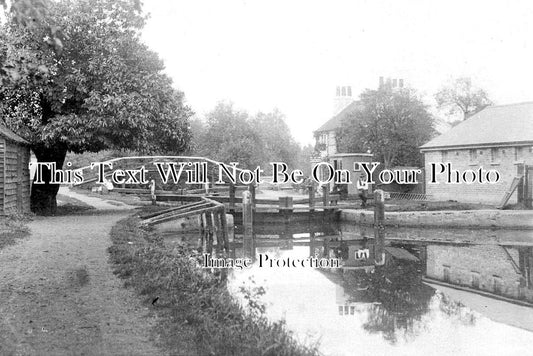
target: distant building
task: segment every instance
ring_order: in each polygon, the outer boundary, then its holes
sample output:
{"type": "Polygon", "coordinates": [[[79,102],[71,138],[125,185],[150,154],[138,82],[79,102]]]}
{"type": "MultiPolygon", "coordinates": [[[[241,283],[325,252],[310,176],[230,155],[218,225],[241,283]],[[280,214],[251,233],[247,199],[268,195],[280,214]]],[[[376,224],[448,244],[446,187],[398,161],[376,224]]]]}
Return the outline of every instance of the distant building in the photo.
{"type": "MultiPolygon", "coordinates": [[[[339,153],[336,142],[336,130],[341,127],[342,121],[356,111],[361,109],[361,105],[360,101],[354,99],[351,86],[337,86],[336,90],[336,94],[333,101],[334,105],[333,113],[333,117],[328,120],[314,132],[316,146],[321,158],[326,158],[331,155],[339,153]]],[[[404,88],[404,79],[396,79],[380,77],[379,80],[379,87],[388,86],[394,89],[399,89],[404,88]]]]}
{"type": "MultiPolygon", "coordinates": [[[[426,193],[436,200],[452,200],[475,203],[499,204],[511,185],[514,179],[523,175],[526,168],[533,165],[533,102],[494,106],[488,107],[467,119],[443,134],[421,146],[421,150],[424,154],[425,161],[426,193]],[[446,173],[432,177],[431,170],[431,163],[449,162],[454,170],[461,172],[468,170],[478,171],[480,167],[486,170],[496,170],[500,175],[499,183],[493,184],[474,182],[470,184],[446,184],[446,173]],[[432,178],[436,178],[437,184],[431,184],[432,178]]],[[[516,203],[518,195],[516,190],[510,198],[509,203],[516,203]]],[[[526,185],[531,188],[532,174],[526,185]]]]}
{"type": "Polygon", "coordinates": [[[338,153],[336,138],[336,130],[341,127],[342,121],[356,111],[360,109],[360,101],[352,101],[348,105],[317,129],[314,133],[316,142],[315,146],[321,157],[326,159],[330,156],[338,153]]]}
{"type": "MultiPolygon", "coordinates": [[[[336,130],[341,126],[342,120],[360,108],[359,102],[352,99],[350,103],[338,113],[325,123],[318,129],[314,132],[316,141],[315,147],[318,155],[315,159],[313,163],[323,162],[327,162],[332,165],[335,170],[346,169],[350,171],[352,179],[352,184],[347,185],[347,194],[352,195],[357,194],[357,189],[355,184],[363,173],[361,168],[355,162],[371,162],[373,155],[369,153],[340,153],[337,147],[336,136],[336,130]]],[[[336,93],[350,93],[351,98],[351,87],[341,87],[346,89],[339,91],[339,86],[336,93]]],[[[340,103],[347,97],[341,96],[339,101],[335,101],[336,105],[340,103]]],[[[327,173],[325,169],[322,169],[321,177],[325,177],[327,173]]],[[[330,183],[330,188],[333,189],[334,184],[330,183]]]]}
{"type": "MultiPolygon", "coordinates": [[[[356,183],[363,173],[356,162],[371,162],[373,157],[372,153],[366,152],[357,153],[351,152],[339,152],[337,145],[336,132],[341,126],[344,119],[350,116],[355,112],[361,109],[361,103],[353,98],[352,86],[337,86],[334,101],[333,117],[328,120],[324,124],[314,131],[316,156],[312,159],[312,163],[323,162],[327,162],[334,166],[334,169],[347,169],[351,171],[354,184],[350,184],[347,188],[348,194],[357,194],[356,183]]],[[[394,89],[400,89],[404,87],[404,80],[380,77],[379,82],[379,87],[385,86],[389,86],[394,89]]],[[[329,185],[333,188],[333,183],[329,185]]]]}

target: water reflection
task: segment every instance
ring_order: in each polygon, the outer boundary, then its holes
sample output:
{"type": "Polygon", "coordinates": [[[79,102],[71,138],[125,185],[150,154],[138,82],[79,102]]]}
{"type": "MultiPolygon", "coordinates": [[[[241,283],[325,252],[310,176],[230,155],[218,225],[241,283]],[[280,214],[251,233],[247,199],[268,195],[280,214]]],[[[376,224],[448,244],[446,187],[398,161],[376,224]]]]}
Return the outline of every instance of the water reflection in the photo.
{"type": "Polygon", "coordinates": [[[431,299],[435,290],[423,284],[420,271],[420,263],[402,260],[390,259],[386,265],[376,268],[372,274],[361,270],[347,270],[342,274],[343,289],[349,296],[349,302],[359,302],[364,301],[374,303],[368,312],[368,317],[363,325],[364,329],[372,333],[381,333],[385,339],[393,343],[397,342],[397,329],[408,335],[414,335],[416,329],[414,325],[421,320],[423,315],[428,313],[431,299]]]}
{"type": "MultiPolygon", "coordinates": [[[[533,310],[528,303],[533,301],[531,277],[533,256],[532,247],[524,243],[524,235],[518,234],[518,242],[513,242],[510,236],[500,239],[500,244],[488,243],[474,244],[472,235],[458,229],[455,235],[447,231],[445,241],[437,231],[422,230],[402,238],[392,238],[389,231],[384,249],[386,263],[376,266],[372,256],[355,266],[348,264],[342,269],[280,268],[254,268],[234,272],[229,286],[236,289],[251,276],[267,290],[262,300],[267,304],[266,314],[273,319],[285,318],[288,326],[302,341],[320,340],[322,353],[334,355],[373,354],[529,354],[533,335],[533,310]]],[[[256,253],[266,253],[279,258],[301,258],[311,255],[326,255],[332,252],[348,261],[357,250],[375,247],[371,229],[354,229],[350,232],[337,227],[326,231],[307,230],[293,238],[296,233],[270,234],[266,240],[260,238],[256,239],[256,253]],[[342,244],[349,246],[347,256],[342,244]]]]}

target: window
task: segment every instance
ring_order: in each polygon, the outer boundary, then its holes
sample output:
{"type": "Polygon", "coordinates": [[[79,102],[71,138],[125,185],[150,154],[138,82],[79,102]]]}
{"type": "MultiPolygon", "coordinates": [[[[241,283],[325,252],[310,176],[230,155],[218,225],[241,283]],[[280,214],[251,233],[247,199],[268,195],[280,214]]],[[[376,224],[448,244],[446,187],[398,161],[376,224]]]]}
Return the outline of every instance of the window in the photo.
{"type": "Polygon", "coordinates": [[[342,89],[342,96],[346,96],[346,87],[343,86],[342,89]]]}
{"type": "Polygon", "coordinates": [[[472,273],[471,286],[476,289],[479,289],[480,285],[480,276],[479,272],[472,271],[472,273]]]}
{"type": "Polygon", "coordinates": [[[340,96],[340,86],[337,86],[336,89],[336,96],[340,96]]]}
{"type": "Polygon", "coordinates": [[[519,161],[522,156],[522,147],[515,147],[514,152],[514,159],[515,161],[519,161]]]}
{"type": "Polygon", "coordinates": [[[500,152],[498,148],[491,148],[490,152],[491,156],[491,163],[499,163],[500,161],[500,152]]]}
{"type": "Polygon", "coordinates": [[[348,96],[350,96],[351,98],[352,94],[351,86],[348,86],[347,90],[348,96]]]}
{"type": "Polygon", "coordinates": [[[450,266],[443,266],[443,278],[444,282],[445,282],[449,283],[451,279],[450,278],[450,266]]]}
{"type": "Polygon", "coordinates": [[[446,162],[448,159],[448,151],[442,151],[442,162],[446,162]]]}
{"type": "Polygon", "coordinates": [[[477,161],[477,150],[475,149],[470,149],[469,152],[469,157],[470,163],[476,163],[477,161]]]}
{"type": "Polygon", "coordinates": [[[354,171],[361,171],[361,166],[359,162],[354,162],[353,172],[354,171]]]}
{"type": "Polygon", "coordinates": [[[493,278],[493,290],[495,294],[502,294],[503,285],[501,277],[494,275],[493,278]]]}

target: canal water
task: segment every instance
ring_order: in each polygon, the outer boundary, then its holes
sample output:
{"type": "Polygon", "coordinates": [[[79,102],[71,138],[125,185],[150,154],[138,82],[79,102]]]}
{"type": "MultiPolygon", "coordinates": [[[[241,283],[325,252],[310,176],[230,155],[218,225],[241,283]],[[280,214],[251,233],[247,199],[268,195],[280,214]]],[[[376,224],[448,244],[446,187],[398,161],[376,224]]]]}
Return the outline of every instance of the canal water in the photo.
{"type": "MultiPolygon", "coordinates": [[[[376,266],[373,259],[373,230],[369,228],[340,226],[311,227],[307,226],[294,226],[272,233],[273,227],[257,227],[255,254],[257,259],[252,268],[233,271],[229,278],[229,288],[244,305],[246,300],[240,290],[241,286],[262,291],[256,297],[265,307],[265,315],[271,320],[284,320],[288,328],[302,344],[317,345],[322,354],[330,355],[533,355],[533,234],[529,231],[489,231],[410,229],[392,229],[386,232],[385,261],[383,265],[376,266]],[[275,259],[304,259],[310,256],[341,258],[349,268],[323,269],[304,267],[279,267],[266,264],[259,266],[259,255],[275,259]],[[371,250],[370,255],[361,254],[357,263],[349,263],[360,250],[371,250]],[[348,246],[343,254],[340,245],[348,246]]],[[[237,256],[242,255],[242,250],[237,250],[237,256]]]]}

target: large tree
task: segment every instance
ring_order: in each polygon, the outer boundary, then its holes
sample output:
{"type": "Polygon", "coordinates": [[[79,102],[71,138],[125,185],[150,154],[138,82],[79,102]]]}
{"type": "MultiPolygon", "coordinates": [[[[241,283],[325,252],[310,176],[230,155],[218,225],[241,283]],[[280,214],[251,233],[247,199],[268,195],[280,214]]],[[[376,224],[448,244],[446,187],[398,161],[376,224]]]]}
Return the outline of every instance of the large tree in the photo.
{"type": "Polygon", "coordinates": [[[377,90],[366,90],[360,95],[361,107],[344,119],[336,134],[338,146],[341,152],[365,152],[369,149],[374,155],[374,159],[383,163],[385,168],[400,165],[417,166],[422,164],[422,158],[418,147],[430,139],[433,133],[433,118],[414,90],[405,88],[398,90],[384,86],[377,90]]]}
{"type": "Polygon", "coordinates": [[[260,112],[252,119],[251,123],[254,130],[258,134],[262,141],[263,148],[262,149],[263,153],[262,162],[264,164],[275,161],[280,161],[286,163],[293,168],[297,162],[300,148],[291,133],[290,129],[285,121],[285,116],[279,110],[275,109],[269,113],[264,113],[260,112]]]}
{"type": "MultiPolygon", "coordinates": [[[[183,93],[173,89],[171,79],[163,73],[164,65],[157,55],[146,47],[139,38],[146,18],[130,0],[64,0],[49,3],[47,17],[42,19],[40,26],[20,26],[12,16],[4,27],[0,53],[12,74],[0,89],[0,115],[6,125],[29,141],[39,162],[55,162],[58,168],[62,168],[67,151],[79,153],[86,151],[96,152],[103,149],[131,149],[147,153],[156,152],[180,152],[186,149],[189,139],[188,119],[193,113],[184,103],[183,93]],[[61,29],[62,45],[60,50],[48,41],[50,28],[61,29]]],[[[43,214],[55,211],[58,184],[34,184],[32,190],[32,209],[43,214]]]]}
{"type": "MultiPolygon", "coordinates": [[[[238,162],[240,168],[254,168],[263,162],[259,162],[261,155],[262,145],[260,136],[254,131],[247,113],[234,108],[233,104],[229,103],[219,102],[213,110],[206,115],[206,123],[201,132],[193,132],[193,134],[201,134],[203,138],[196,149],[195,153],[210,158],[227,163],[232,162],[238,162]]],[[[198,121],[194,127],[197,129],[198,121]]],[[[193,142],[199,142],[195,138],[193,142]]]]}
{"type": "Polygon", "coordinates": [[[198,119],[193,120],[192,130],[193,138],[192,153],[204,156],[228,163],[233,162],[238,162],[240,167],[247,168],[254,168],[258,166],[267,168],[268,163],[274,161],[281,161],[293,166],[296,163],[300,148],[293,138],[281,112],[274,110],[269,113],[259,113],[252,117],[246,112],[235,109],[232,103],[219,102],[213,110],[206,115],[205,123],[198,119]]]}
{"type": "Polygon", "coordinates": [[[457,113],[462,116],[463,120],[469,117],[492,103],[486,91],[473,85],[470,78],[461,77],[454,80],[450,83],[444,86],[435,94],[435,98],[439,107],[448,110],[449,115],[453,115],[457,113]]]}

